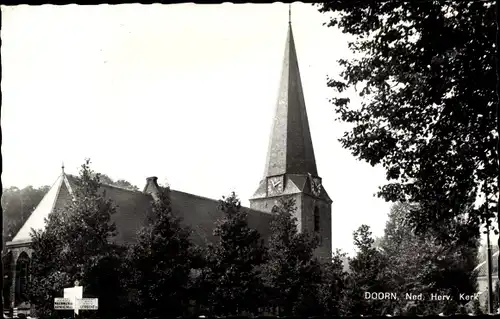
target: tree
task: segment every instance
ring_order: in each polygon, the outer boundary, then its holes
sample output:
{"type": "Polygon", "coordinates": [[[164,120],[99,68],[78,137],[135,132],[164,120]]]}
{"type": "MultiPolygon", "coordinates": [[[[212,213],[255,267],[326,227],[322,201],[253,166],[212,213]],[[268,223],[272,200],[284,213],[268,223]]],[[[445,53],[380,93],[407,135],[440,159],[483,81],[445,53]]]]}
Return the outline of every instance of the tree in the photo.
{"type": "Polygon", "coordinates": [[[353,233],[354,243],[358,251],[355,257],[349,260],[349,266],[350,272],[347,280],[348,290],[348,300],[350,300],[350,304],[347,310],[348,315],[352,315],[356,316],[363,315],[378,315],[389,314],[393,311],[393,307],[390,301],[373,299],[364,297],[366,293],[392,292],[391,287],[387,284],[391,275],[388,271],[388,260],[380,250],[374,247],[374,240],[371,236],[372,234],[368,225],[362,225],[353,233]]]}
{"type": "Polygon", "coordinates": [[[36,305],[40,318],[52,314],[53,298],[61,296],[63,287],[72,286],[75,280],[79,280],[84,289],[84,295],[99,298],[99,315],[103,317],[112,318],[119,316],[122,308],[119,303],[122,295],[122,268],[123,249],[110,242],[116,234],[116,228],[110,219],[115,210],[113,203],[105,198],[105,194],[100,191],[99,174],[94,174],[89,165],[91,161],[87,160],[82,166],[79,178],[75,181],[74,198],[65,209],[51,213],[46,221],[45,231],[37,231],[32,234],[33,249],[31,273],[31,302],[36,305]]]}
{"type": "Polygon", "coordinates": [[[258,231],[249,227],[247,221],[247,214],[241,210],[241,205],[235,194],[230,195],[219,202],[219,208],[224,214],[224,218],[218,222],[214,230],[214,235],[218,238],[217,242],[208,245],[206,253],[206,266],[201,273],[201,287],[206,293],[205,303],[211,315],[235,315],[243,313],[257,313],[263,301],[263,286],[260,274],[260,267],[265,262],[266,252],[263,242],[258,231]]]}
{"type": "Polygon", "coordinates": [[[320,12],[337,12],[327,25],[338,28],[355,38],[348,46],[355,55],[351,58],[339,61],[343,69],[340,78],[330,78],[327,84],[338,92],[333,101],[340,120],[354,125],[352,129],[345,133],[341,141],[345,148],[351,150],[354,156],[373,165],[380,164],[386,169],[388,183],[380,189],[379,195],[390,201],[409,201],[419,203],[419,209],[411,212],[408,217],[420,232],[432,227],[445,238],[455,236],[445,231],[450,222],[470,208],[465,220],[474,236],[480,223],[493,216],[496,209],[470,207],[478,194],[497,194],[496,176],[499,169],[496,159],[495,72],[495,7],[491,1],[357,1],[337,0],[320,4],[320,12]],[[357,87],[363,102],[360,108],[349,107],[349,101],[342,92],[351,87],[357,87]]]}
{"type": "Polygon", "coordinates": [[[2,251],[5,252],[5,243],[13,239],[22,226],[45,195],[49,191],[49,186],[43,186],[35,189],[32,185],[21,189],[15,187],[11,187],[3,190],[1,202],[3,213],[3,238],[2,245],[3,243],[2,251]]]}
{"type": "Polygon", "coordinates": [[[338,250],[334,254],[331,262],[322,264],[322,277],[318,296],[322,307],[323,316],[324,315],[331,317],[347,316],[351,308],[351,302],[347,283],[348,275],[344,268],[344,261],[347,255],[338,250]]]}
{"type": "Polygon", "coordinates": [[[132,190],[139,191],[139,188],[137,186],[133,185],[129,182],[125,180],[121,179],[118,179],[114,184],[114,185],[122,187],[128,189],[132,190]]]}
{"type": "Polygon", "coordinates": [[[60,297],[63,290],[71,284],[71,275],[62,267],[60,258],[58,258],[62,247],[62,244],[56,231],[56,227],[64,225],[64,221],[59,214],[51,213],[46,221],[46,226],[50,227],[50,230],[46,229],[44,232],[37,232],[33,234],[31,247],[33,251],[30,268],[31,278],[29,286],[30,302],[36,306],[36,313],[39,318],[48,318],[54,315],[53,306],[53,298],[60,297]]]}
{"type": "Polygon", "coordinates": [[[481,307],[479,300],[475,299],[472,303],[472,311],[474,315],[480,315],[484,314],[483,309],[481,307]]]}
{"type": "Polygon", "coordinates": [[[189,297],[191,279],[190,275],[192,269],[195,265],[197,257],[190,239],[190,230],[180,225],[180,220],[172,215],[168,189],[161,189],[158,200],[152,203],[153,207],[152,214],[148,225],[139,231],[137,242],[130,248],[127,260],[129,265],[131,276],[128,286],[129,290],[134,291],[137,297],[134,303],[134,308],[139,310],[138,315],[144,317],[156,317],[164,315],[179,316],[184,314],[189,304],[189,297]]]}
{"type": "Polygon", "coordinates": [[[99,180],[101,184],[112,185],[114,185],[114,180],[107,175],[102,173],[95,173],[96,175],[99,174],[99,180]]]}
{"type": "Polygon", "coordinates": [[[279,204],[272,209],[273,217],[271,224],[271,234],[268,246],[268,259],[263,268],[263,275],[266,284],[270,289],[270,299],[273,307],[278,307],[280,316],[305,315],[319,314],[318,291],[318,284],[321,280],[321,270],[319,261],[314,256],[314,251],[318,245],[317,238],[305,232],[298,233],[297,220],[293,214],[296,209],[294,199],[280,199],[279,204]]]}
{"type": "Polygon", "coordinates": [[[493,287],[493,301],[492,299],[493,305],[493,309],[494,313],[498,313],[497,312],[500,307],[500,283],[497,281],[495,281],[493,287]]]}
{"type": "MultiPolygon", "coordinates": [[[[3,190],[1,201],[3,211],[2,248],[2,260],[4,265],[4,269],[9,269],[11,256],[7,256],[6,243],[12,240],[19,230],[48,191],[50,186],[43,186],[35,189],[33,186],[28,186],[20,190],[18,187],[11,187],[3,190]]],[[[2,295],[5,301],[4,306],[10,303],[10,290],[12,277],[11,273],[7,271],[5,275],[2,295]]]]}
{"type": "Polygon", "coordinates": [[[453,300],[433,303],[428,300],[408,300],[401,298],[393,303],[404,312],[413,312],[413,314],[426,315],[439,313],[445,310],[449,312],[457,310],[457,306],[464,306],[467,301],[461,301],[459,297],[460,292],[467,295],[477,292],[477,274],[473,270],[477,264],[478,239],[472,236],[467,244],[463,242],[456,242],[452,245],[444,245],[438,242],[433,234],[421,235],[415,234],[413,227],[407,222],[407,215],[410,211],[410,204],[404,203],[398,203],[392,206],[381,245],[386,259],[390,261],[388,265],[390,276],[387,283],[391,286],[391,290],[401,295],[408,293],[416,295],[422,294],[427,297],[432,293],[439,293],[451,295],[453,300]]]}
{"type": "Polygon", "coordinates": [[[138,191],[140,191],[138,187],[123,179],[120,179],[116,181],[109,177],[108,175],[100,173],[99,175],[100,177],[100,182],[103,184],[116,186],[131,190],[138,191]]]}

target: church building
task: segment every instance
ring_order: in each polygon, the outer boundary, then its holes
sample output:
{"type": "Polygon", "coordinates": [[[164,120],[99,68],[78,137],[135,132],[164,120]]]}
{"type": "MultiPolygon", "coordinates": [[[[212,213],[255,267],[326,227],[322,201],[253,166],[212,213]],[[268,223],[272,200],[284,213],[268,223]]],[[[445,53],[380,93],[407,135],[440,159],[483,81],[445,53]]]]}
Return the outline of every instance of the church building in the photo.
{"type": "MultiPolygon", "coordinates": [[[[332,254],[331,229],[331,200],[322,185],[322,180],[318,173],[309,126],[291,23],[289,23],[277,104],[270,137],[264,173],[250,202],[250,208],[242,208],[247,211],[249,226],[258,230],[264,238],[269,238],[272,207],[283,197],[295,197],[297,207],[296,214],[299,230],[316,233],[320,240],[320,246],[317,250],[317,257],[330,258],[332,254]]],[[[29,279],[31,229],[44,229],[44,220],[53,211],[64,212],[65,205],[72,199],[75,182],[75,177],[63,171],[16,235],[7,245],[11,262],[6,272],[9,276],[11,284],[8,299],[11,308],[30,309],[26,293],[26,284],[29,279]]],[[[118,233],[114,240],[118,243],[134,243],[136,231],[146,224],[151,202],[158,191],[157,177],[148,177],[143,191],[136,191],[103,184],[101,188],[117,207],[117,211],[112,217],[112,221],[116,223],[118,233]]],[[[173,213],[182,218],[183,222],[192,229],[192,239],[194,243],[202,245],[215,239],[212,233],[216,221],[224,216],[218,209],[218,200],[203,197],[171,189],[170,196],[173,213]]]]}

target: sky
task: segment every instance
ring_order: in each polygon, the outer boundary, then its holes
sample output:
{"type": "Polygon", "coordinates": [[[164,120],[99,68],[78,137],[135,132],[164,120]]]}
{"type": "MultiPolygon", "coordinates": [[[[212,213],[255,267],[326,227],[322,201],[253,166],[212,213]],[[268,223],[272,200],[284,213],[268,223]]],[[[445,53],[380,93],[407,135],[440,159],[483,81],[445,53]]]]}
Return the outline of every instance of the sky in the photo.
{"type": "MultiPolygon", "coordinates": [[[[59,6],[54,5],[2,7],[2,82],[3,186],[51,185],[58,178],[63,161],[66,173],[77,174],[86,157],[92,160],[92,169],[116,179],[125,179],[142,189],[148,176],[157,176],[161,184],[167,183],[174,189],[216,199],[234,190],[246,207],[263,174],[269,137],[277,96],[288,22],[288,5],[280,3],[268,4],[224,4],[217,5],[181,4],[177,5],[141,4],[84,6],[73,5],[59,6]]],[[[391,204],[374,196],[385,180],[384,170],[359,161],[343,148],[338,140],[349,127],[336,120],[333,107],[328,100],[335,93],[326,86],[327,76],[338,76],[341,70],[336,60],[352,57],[347,45],[349,38],[338,30],[322,26],[329,18],[311,5],[297,2],[292,5],[292,24],[318,172],[332,200],[332,245],[349,253],[353,251],[352,232],[362,224],[370,225],[375,236],[382,236],[391,204]]],[[[362,103],[353,89],[349,93],[354,108],[362,103]]]]}

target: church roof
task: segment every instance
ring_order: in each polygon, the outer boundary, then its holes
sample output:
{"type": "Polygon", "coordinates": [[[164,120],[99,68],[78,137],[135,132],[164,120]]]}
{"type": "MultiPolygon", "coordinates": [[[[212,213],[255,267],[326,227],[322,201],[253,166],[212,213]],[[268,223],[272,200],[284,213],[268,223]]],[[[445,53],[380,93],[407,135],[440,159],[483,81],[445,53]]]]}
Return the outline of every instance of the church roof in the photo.
{"type": "Polygon", "coordinates": [[[54,208],[61,189],[68,185],[69,187],[69,182],[65,174],[63,172],[57,179],[49,190],[18,232],[14,237],[12,241],[15,242],[29,241],[31,238],[30,234],[31,234],[32,229],[37,230],[43,230],[45,226],[45,220],[48,216],[50,212],[52,212],[54,208]]]}
{"type": "MultiPolygon", "coordinates": [[[[193,232],[193,241],[198,244],[202,245],[207,242],[212,242],[216,239],[213,235],[213,230],[215,226],[215,222],[223,218],[223,212],[217,208],[220,201],[204,197],[175,190],[171,190],[170,195],[173,215],[182,216],[185,224],[190,226],[193,232]]],[[[258,230],[265,240],[269,233],[270,235],[270,228],[271,214],[251,209],[243,206],[241,209],[247,213],[249,226],[258,230]]]]}
{"type": "Polygon", "coordinates": [[[270,138],[264,177],[286,174],[310,174],[317,176],[317,169],[305,104],[300,75],[297,56],[291,24],[289,24],[279,90],[274,119],[272,125],[272,132],[270,138]]]}
{"type": "MultiPolygon", "coordinates": [[[[121,244],[135,242],[137,230],[147,224],[148,216],[151,212],[152,195],[146,193],[106,184],[102,184],[101,189],[107,198],[111,199],[116,206],[116,213],[112,215],[112,220],[116,225],[118,233],[114,241],[121,244]]],[[[223,213],[218,208],[218,200],[211,199],[171,189],[170,194],[172,211],[175,216],[181,217],[183,223],[191,228],[193,242],[202,245],[215,239],[212,233],[217,220],[223,217],[223,213]]],[[[8,246],[25,244],[31,241],[31,229],[41,230],[45,229],[45,220],[52,211],[64,208],[72,197],[72,193],[77,177],[62,173],[13,239],[8,246]]],[[[248,212],[248,221],[250,226],[257,229],[265,238],[269,231],[269,226],[271,215],[263,212],[252,210],[248,208],[241,208],[248,212]]]]}

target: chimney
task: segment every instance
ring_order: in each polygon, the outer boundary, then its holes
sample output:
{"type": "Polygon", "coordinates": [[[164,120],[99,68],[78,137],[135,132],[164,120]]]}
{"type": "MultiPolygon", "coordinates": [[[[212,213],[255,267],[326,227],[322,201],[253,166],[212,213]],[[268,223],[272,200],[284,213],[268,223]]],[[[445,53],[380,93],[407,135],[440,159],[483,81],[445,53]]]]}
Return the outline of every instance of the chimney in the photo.
{"type": "Polygon", "coordinates": [[[146,180],[146,185],[143,191],[144,193],[151,194],[154,200],[158,200],[159,198],[159,187],[157,181],[158,178],[155,176],[151,177],[148,177],[146,180]]]}

